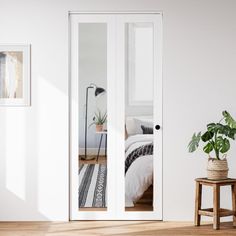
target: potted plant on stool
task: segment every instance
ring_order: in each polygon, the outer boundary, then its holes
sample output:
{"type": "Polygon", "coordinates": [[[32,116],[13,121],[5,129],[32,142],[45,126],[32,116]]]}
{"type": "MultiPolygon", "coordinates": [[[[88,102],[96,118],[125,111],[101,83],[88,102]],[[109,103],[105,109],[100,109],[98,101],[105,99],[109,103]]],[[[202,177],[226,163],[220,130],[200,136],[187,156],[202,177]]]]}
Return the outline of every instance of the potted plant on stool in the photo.
{"type": "Polygon", "coordinates": [[[222,112],[223,118],[217,123],[211,123],[207,125],[207,130],[202,134],[200,131],[198,134],[194,133],[190,142],[188,146],[189,152],[194,152],[199,146],[200,141],[204,142],[205,144],[202,150],[209,155],[207,170],[207,175],[209,179],[226,179],[228,176],[228,165],[226,157],[227,153],[230,148],[230,139],[235,140],[236,130],[236,121],[232,117],[227,111],[222,112]],[[214,152],[214,157],[210,157],[210,152],[214,152]]]}
{"type": "Polygon", "coordinates": [[[93,122],[90,125],[90,126],[94,124],[96,125],[96,132],[100,132],[103,131],[103,126],[107,119],[107,115],[106,111],[103,115],[102,113],[99,109],[98,111],[93,118],[93,122]]]}

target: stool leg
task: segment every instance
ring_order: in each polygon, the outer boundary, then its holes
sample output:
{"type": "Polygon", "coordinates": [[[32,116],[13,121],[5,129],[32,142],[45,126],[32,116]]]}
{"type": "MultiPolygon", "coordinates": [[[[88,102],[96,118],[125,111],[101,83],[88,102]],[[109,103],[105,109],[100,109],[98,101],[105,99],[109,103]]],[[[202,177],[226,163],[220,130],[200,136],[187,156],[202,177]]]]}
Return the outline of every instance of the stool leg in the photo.
{"type": "Polygon", "coordinates": [[[201,218],[201,214],[200,216],[198,212],[201,208],[202,194],[202,184],[201,184],[198,182],[196,182],[196,188],[195,203],[195,218],[194,222],[195,226],[200,226],[201,218]]]}
{"type": "Polygon", "coordinates": [[[235,212],[233,218],[233,226],[236,226],[236,184],[234,184],[231,186],[232,192],[232,210],[235,212]]]}
{"type": "Polygon", "coordinates": [[[220,186],[219,186],[215,184],[213,187],[213,228],[217,230],[220,228],[220,186]]]}
{"type": "Polygon", "coordinates": [[[105,136],[105,156],[107,159],[107,133],[105,136]]]}
{"type": "Polygon", "coordinates": [[[99,149],[98,150],[96,162],[98,162],[98,160],[100,152],[101,145],[103,136],[103,135],[102,133],[100,138],[99,149]]]}

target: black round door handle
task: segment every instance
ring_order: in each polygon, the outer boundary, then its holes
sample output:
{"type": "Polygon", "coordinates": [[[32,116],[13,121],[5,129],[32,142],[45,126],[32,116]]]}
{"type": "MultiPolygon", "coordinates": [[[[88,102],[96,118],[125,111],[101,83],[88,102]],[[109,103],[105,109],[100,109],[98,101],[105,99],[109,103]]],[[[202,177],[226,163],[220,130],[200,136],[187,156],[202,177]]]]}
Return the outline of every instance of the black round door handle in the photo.
{"type": "Polygon", "coordinates": [[[156,125],[155,128],[157,130],[159,130],[161,128],[160,125],[156,125]]]}

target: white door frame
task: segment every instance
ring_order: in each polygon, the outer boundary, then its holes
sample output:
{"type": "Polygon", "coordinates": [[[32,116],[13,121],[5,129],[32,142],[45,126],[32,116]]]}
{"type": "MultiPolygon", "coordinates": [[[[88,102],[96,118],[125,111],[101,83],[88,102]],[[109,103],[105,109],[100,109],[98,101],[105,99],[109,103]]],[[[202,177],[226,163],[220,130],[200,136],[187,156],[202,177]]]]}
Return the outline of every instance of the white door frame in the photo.
{"type": "Polygon", "coordinates": [[[72,12],[69,14],[70,26],[70,87],[70,135],[70,220],[162,220],[162,123],[162,14],[159,12],[72,12]],[[122,136],[124,139],[124,100],[125,70],[122,58],[124,58],[124,35],[122,34],[124,25],[116,23],[140,22],[144,22],[149,20],[154,23],[154,40],[156,40],[154,51],[154,86],[156,89],[154,95],[154,120],[161,126],[161,130],[153,133],[156,141],[154,148],[154,154],[159,157],[154,159],[154,174],[153,179],[154,183],[154,196],[158,196],[157,200],[154,199],[154,207],[153,211],[147,212],[124,212],[124,206],[125,200],[124,177],[117,184],[116,176],[112,173],[116,172],[122,176],[124,172],[124,142],[122,136]],[[78,142],[79,138],[78,131],[78,117],[79,82],[78,53],[71,52],[79,52],[78,43],[79,36],[78,33],[78,23],[107,23],[107,29],[107,96],[108,118],[109,116],[108,127],[108,151],[107,202],[107,211],[78,211],[78,142]],[[117,87],[119,87],[122,94],[117,94],[117,87]],[[117,28],[120,33],[118,36],[114,29],[117,28]],[[114,157],[114,161],[109,161],[109,157],[114,157]],[[116,98],[118,95],[121,98],[118,102],[116,98]],[[119,44],[121,48],[114,48],[119,44]],[[120,191],[116,190],[118,185],[120,191]],[[116,65],[119,70],[114,67],[116,65]]]}

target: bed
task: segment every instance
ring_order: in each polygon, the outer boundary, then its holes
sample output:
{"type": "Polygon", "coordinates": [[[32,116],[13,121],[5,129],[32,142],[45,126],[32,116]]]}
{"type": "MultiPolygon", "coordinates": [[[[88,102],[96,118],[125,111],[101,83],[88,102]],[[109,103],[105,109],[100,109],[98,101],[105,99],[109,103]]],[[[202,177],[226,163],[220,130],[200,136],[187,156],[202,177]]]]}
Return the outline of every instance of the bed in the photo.
{"type": "Polygon", "coordinates": [[[126,117],[126,130],[125,153],[125,207],[134,207],[135,203],[139,201],[145,192],[153,183],[153,122],[152,117],[126,117]]]}

